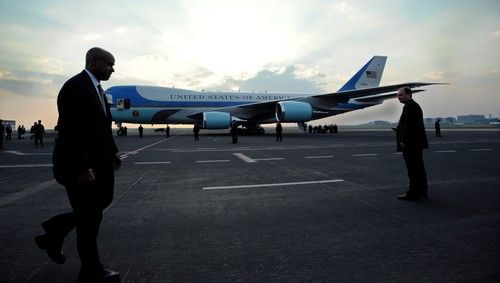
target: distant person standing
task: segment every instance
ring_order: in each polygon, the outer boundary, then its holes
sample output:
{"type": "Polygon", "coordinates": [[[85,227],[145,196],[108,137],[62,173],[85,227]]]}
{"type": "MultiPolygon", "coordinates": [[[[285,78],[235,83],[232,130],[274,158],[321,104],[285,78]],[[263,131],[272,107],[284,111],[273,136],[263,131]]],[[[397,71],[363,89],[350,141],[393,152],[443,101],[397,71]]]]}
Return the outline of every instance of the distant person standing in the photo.
{"type": "Polygon", "coordinates": [[[40,146],[43,147],[43,136],[45,132],[44,127],[41,123],[41,120],[38,120],[38,123],[34,125],[34,138],[35,146],[37,149],[39,142],[40,144],[40,146]]]}
{"type": "Polygon", "coordinates": [[[398,199],[405,200],[417,200],[423,198],[427,198],[428,188],[426,173],[422,154],[424,149],[428,148],[428,144],[423,121],[423,115],[421,107],[412,98],[412,92],[410,88],[405,87],[399,89],[397,93],[398,100],[404,104],[403,110],[396,130],[397,136],[397,150],[402,152],[407,170],[409,179],[409,190],[404,194],[398,195],[398,199]]]}
{"type": "Polygon", "coordinates": [[[5,139],[7,140],[11,140],[12,128],[10,124],[7,124],[5,127],[6,137],[5,139]]]}
{"type": "Polygon", "coordinates": [[[236,123],[232,123],[234,124],[231,126],[230,132],[232,139],[232,143],[234,144],[238,143],[238,132],[237,134],[238,129],[238,125],[236,123]]]}
{"type": "Polygon", "coordinates": [[[33,126],[31,126],[30,131],[30,139],[33,140],[34,138],[35,126],[36,128],[37,122],[34,122],[33,126]]]}
{"type": "Polygon", "coordinates": [[[166,138],[169,138],[170,136],[170,128],[168,124],[165,130],[166,134],[166,138]]]}
{"type": "Polygon", "coordinates": [[[0,119],[0,150],[4,150],[4,146],[3,146],[5,131],[5,126],[3,125],[3,121],[4,120],[0,119]]]}
{"type": "Polygon", "coordinates": [[[52,261],[61,265],[67,260],[62,250],[64,240],[68,233],[76,227],[76,242],[81,265],[78,282],[120,282],[120,273],[105,268],[99,258],[97,241],[104,210],[112,202],[114,189],[114,171],[119,168],[121,161],[112,133],[112,118],[109,106],[100,83],[108,80],[114,71],[113,67],[115,60],[112,54],[102,48],[91,48],[86,54],[85,69],[80,73],[66,81],[59,93],[57,100],[58,114],[58,138],[54,148],[53,157],[53,170],[55,179],[65,187],[72,208],[71,212],[59,214],[44,222],[42,226],[46,233],[36,237],[35,241],[39,248],[45,250],[52,261]],[[91,130],[83,132],[83,127],[91,130]]]}
{"type": "Polygon", "coordinates": [[[440,119],[437,119],[435,123],[435,134],[436,138],[441,138],[441,132],[440,119]]]}
{"type": "Polygon", "coordinates": [[[275,130],[276,134],[276,141],[282,141],[282,133],[283,129],[282,126],[280,122],[277,122],[275,130]]]}
{"type": "Polygon", "coordinates": [[[198,123],[195,122],[193,129],[193,132],[195,141],[199,141],[199,133],[200,129],[198,123]]]}
{"type": "Polygon", "coordinates": [[[143,134],[143,128],[141,124],[138,129],[139,133],[139,136],[142,140],[143,134]]]}

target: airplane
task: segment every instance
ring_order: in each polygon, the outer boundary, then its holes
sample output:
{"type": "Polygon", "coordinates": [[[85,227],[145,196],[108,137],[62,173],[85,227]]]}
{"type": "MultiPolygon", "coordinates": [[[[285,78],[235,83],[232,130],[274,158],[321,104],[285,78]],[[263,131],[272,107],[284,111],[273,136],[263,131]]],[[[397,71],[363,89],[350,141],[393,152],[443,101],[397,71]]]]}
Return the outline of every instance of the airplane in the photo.
{"type": "MultiPolygon", "coordinates": [[[[113,120],[119,126],[123,123],[146,124],[197,124],[204,129],[228,129],[234,123],[243,127],[251,133],[264,133],[264,129],[259,125],[280,122],[295,122],[303,131],[307,122],[381,104],[384,100],[397,97],[395,91],[402,87],[416,88],[442,83],[431,83],[413,82],[383,86],[379,86],[387,58],[386,56],[374,56],[344,85],[337,92],[320,94],[253,92],[229,92],[197,91],[178,88],[134,85],[109,87],[106,91],[107,98],[110,103],[113,120]]],[[[425,91],[417,88],[413,93],[425,91]]]]}

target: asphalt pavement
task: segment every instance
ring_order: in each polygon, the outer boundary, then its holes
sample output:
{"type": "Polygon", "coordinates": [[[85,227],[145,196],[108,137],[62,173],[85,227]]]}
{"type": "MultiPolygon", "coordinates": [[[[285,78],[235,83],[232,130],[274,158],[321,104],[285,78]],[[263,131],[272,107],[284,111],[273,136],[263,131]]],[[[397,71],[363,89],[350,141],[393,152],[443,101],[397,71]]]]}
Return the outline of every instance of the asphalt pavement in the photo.
{"type": "MultiPolygon", "coordinates": [[[[200,141],[195,142],[189,129],[172,129],[170,139],[162,133],[148,131],[142,140],[135,135],[115,138],[124,159],[122,168],[116,172],[115,199],[104,215],[99,240],[101,258],[107,267],[121,273],[123,282],[232,282],[236,281],[337,282],[500,282],[500,130],[443,130],[443,138],[437,139],[428,131],[430,147],[424,154],[429,184],[429,199],[415,202],[397,200],[396,195],[406,192],[408,181],[402,155],[395,152],[395,141],[393,131],[341,131],[337,134],[304,134],[285,128],[283,142],[276,142],[272,133],[261,136],[239,136],[239,144],[232,144],[228,131],[201,131],[200,141]]],[[[41,222],[54,215],[71,209],[63,187],[53,180],[51,169],[52,137],[46,137],[44,148],[35,148],[31,140],[7,140],[0,155],[0,282],[75,282],[79,269],[74,232],[67,237],[64,249],[69,260],[63,265],[51,264],[46,254],[35,246],[32,238],[42,232],[41,222]]]]}

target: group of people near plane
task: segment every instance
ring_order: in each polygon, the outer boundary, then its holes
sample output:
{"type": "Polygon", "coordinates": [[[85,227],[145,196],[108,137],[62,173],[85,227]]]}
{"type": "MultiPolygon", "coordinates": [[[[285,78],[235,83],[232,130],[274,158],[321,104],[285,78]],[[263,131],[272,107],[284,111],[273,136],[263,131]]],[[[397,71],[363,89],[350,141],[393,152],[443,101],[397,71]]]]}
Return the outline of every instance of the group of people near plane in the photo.
{"type": "Polygon", "coordinates": [[[321,126],[322,125],[314,126],[314,127],[311,125],[308,126],[308,130],[309,134],[324,133],[332,133],[337,134],[338,132],[338,126],[335,124],[329,124],[331,125],[327,125],[321,126]]]}
{"type": "MultiPolygon", "coordinates": [[[[39,119],[38,122],[34,122],[34,124],[30,130],[30,139],[34,141],[35,147],[43,147],[43,140],[45,132],[45,128],[39,119]]],[[[0,119],[0,150],[4,150],[4,140],[12,140],[12,134],[13,132],[11,124],[6,122],[5,125],[2,119],[0,119]]],[[[24,139],[24,135],[26,134],[26,130],[24,125],[19,125],[17,129],[17,136],[18,140],[24,139]]]]}

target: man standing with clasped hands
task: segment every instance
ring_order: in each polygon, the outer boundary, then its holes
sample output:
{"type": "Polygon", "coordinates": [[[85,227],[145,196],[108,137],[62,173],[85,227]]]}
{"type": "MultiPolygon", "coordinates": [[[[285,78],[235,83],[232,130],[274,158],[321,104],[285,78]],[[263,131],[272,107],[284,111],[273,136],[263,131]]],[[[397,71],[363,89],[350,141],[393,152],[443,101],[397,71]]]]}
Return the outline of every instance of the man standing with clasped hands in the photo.
{"type": "Polygon", "coordinates": [[[99,258],[97,243],[97,239],[104,209],[110,204],[113,198],[114,186],[114,170],[118,169],[121,163],[117,147],[113,139],[111,126],[112,118],[106,98],[100,82],[108,80],[114,71],[113,67],[115,62],[114,56],[104,49],[95,47],[90,49],[86,54],[86,65],[83,71],[70,79],[64,84],[58,95],[57,103],[59,115],[58,122],[58,137],[53,154],[54,176],[58,182],[64,185],[73,211],[68,213],[60,214],[46,221],[42,225],[46,233],[35,238],[37,246],[46,251],[50,259],[56,263],[63,264],[66,259],[62,250],[64,238],[72,229],[76,227],[78,255],[82,264],[78,278],[79,282],[120,282],[120,274],[105,268],[99,258]]]}
{"type": "Polygon", "coordinates": [[[409,187],[406,193],[396,196],[401,200],[408,200],[413,201],[428,197],[428,187],[426,173],[423,158],[423,150],[429,147],[423,120],[423,113],[419,104],[412,99],[412,90],[407,87],[398,89],[397,98],[404,106],[397,128],[397,151],[402,152],[407,170],[409,179],[409,187]]]}

